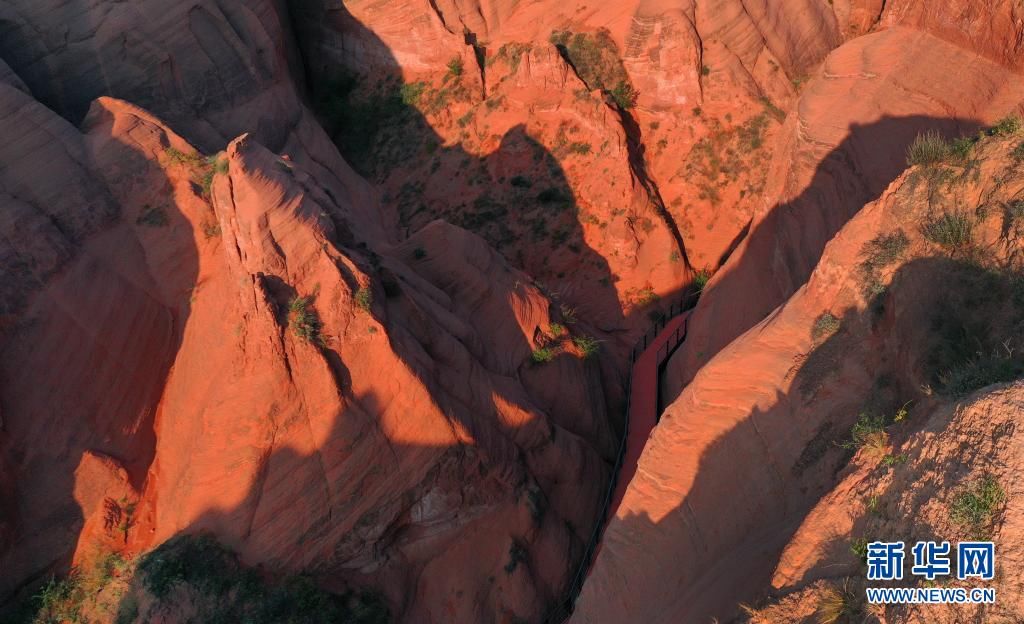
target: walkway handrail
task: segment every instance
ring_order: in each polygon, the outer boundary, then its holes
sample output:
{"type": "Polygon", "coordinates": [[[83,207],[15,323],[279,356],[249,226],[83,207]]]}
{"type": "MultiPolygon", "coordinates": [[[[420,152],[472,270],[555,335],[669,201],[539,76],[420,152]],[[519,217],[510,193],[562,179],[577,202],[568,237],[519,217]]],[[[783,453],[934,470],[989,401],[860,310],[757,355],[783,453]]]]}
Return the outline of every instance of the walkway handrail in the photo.
{"type": "MultiPolygon", "coordinates": [[[[619,476],[626,453],[629,430],[633,366],[637,359],[658,336],[665,327],[668,321],[693,308],[700,293],[692,293],[672,303],[666,312],[657,319],[652,327],[639,339],[631,350],[626,389],[626,399],[624,425],[616,460],[598,519],[587,545],[582,559],[564,600],[553,608],[548,617],[544,620],[545,624],[560,624],[566,621],[573,611],[577,600],[580,594],[606,523],[609,509],[613,500],[619,476]]],[[[663,357],[667,357],[686,335],[685,325],[682,334],[676,330],[671,347],[666,343],[664,356],[659,348],[658,363],[662,362],[663,357]]]]}

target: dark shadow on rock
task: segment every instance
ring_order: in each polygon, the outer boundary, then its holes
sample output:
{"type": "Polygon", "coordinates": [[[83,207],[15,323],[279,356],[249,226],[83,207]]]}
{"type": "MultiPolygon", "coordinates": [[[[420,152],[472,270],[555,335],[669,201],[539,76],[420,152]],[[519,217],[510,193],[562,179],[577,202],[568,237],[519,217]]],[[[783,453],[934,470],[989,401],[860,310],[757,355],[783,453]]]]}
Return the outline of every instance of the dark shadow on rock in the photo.
{"type": "MultiPolygon", "coordinates": [[[[923,418],[945,402],[990,385],[1024,376],[1024,357],[1004,348],[1004,343],[1019,344],[1024,338],[1024,277],[1016,269],[981,267],[976,260],[940,254],[909,260],[897,270],[890,285],[864,308],[847,311],[799,360],[788,395],[777,394],[769,407],[757,407],[704,448],[679,504],[656,522],[646,515],[628,515],[613,522],[578,609],[588,622],[618,621],[627,615],[643,621],[705,621],[714,616],[726,621],[741,615],[739,604],[758,605],[780,596],[770,585],[783,550],[814,506],[849,474],[854,452],[851,429],[860,418],[877,418],[885,428],[890,446],[877,457],[865,451],[855,461],[878,463],[871,472],[879,477],[893,470],[896,478],[879,493],[881,508],[871,511],[866,500],[845,501],[854,509],[861,509],[850,535],[825,536],[822,556],[802,578],[789,580],[782,594],[802,589],[817,580],[864,576],[854,540],[953,538],[906,514],[938,489],[953,491],[971,470],[987,462],[966,440],[961,443],[957,465],[938,472],[937,478],[911,472],[906,465],[922,459],[925,449],[906,447],[910,435],[932,425],[923,418]],[[900,517],[908,534],[892,535],[878,532],[900,517]],[[913,489],[913,500],[901,502],[899,510],[884,507],[913,489]],[[613,590],[628,584],[630,591],[625,598],[613,590]],[[904,406],[911,415],[895,418],[904,406]]],[[[697,413],[685,428],[698,430],[712,426],[697,413]]],[[[687,413],[660,422],[662,427],[682,427],[687,413]]]]}
{"type": "Polygon", "coordinates": [[[691,326],[691,336],[698,336],[681,349],[670,364],[662,386],[666,397],[677,397],[699,368],[701,362],[707,361],[738,336],[764,319],[807,281],[829,240],[866,204],[877,199],[905,169],[907,148],[920,132],[934,129],[951,138],[975,133],[981,122],[966,119],[907,116],[903,117],[885,117],[871,124],[853,125],[845,139],[820,160],[808,185],[797,197],[773,207],[765,217],[751,227],[745,239],[734,244],[738,252],[718,272],[699,304],[691,326]]]}
{"type": "MultiPolygon", "coordinates": [[[[77,471],[89,454],[95,463],[107,462],[124,470],[130,487],[141,488],[157,448],[153,424],[163,385],[180,346],[191,308],[190,295],[198,274],[198,254],[191,225],[173,199],[174,189],[163,168],[133,140],[107,145],[98,160],[117,160],[117,174],[141,182],[166,195],[158,205],[142,204],[133,187],[117,187],[130,197],[119,197],[103,176],[115,177],[108,162],[95,162],[86,147],[84,167],[115,211],[98,219],[98,226],[81,233],[50,216],[68,238],[68,252],[59,270],[45,279],[24,284],[17,320],[5,330],[0,348],[0,483],[0,603],[7,607],[30,596],[47,577],[66,575],[86,519],[77,497],[77,471]],[[173,262],[147,256],[147,242],[173,251],[173,262]],[[169,292],[180,283],[181,291],[169,292]]],[[[19,184],[48,184],[46,176],[19,184]]],[[[25,193],[25,201],[31,204],[33,193],[25,193]]],[[[96,206],[82,205],[81,211],[93,210],[96,206]]]]}

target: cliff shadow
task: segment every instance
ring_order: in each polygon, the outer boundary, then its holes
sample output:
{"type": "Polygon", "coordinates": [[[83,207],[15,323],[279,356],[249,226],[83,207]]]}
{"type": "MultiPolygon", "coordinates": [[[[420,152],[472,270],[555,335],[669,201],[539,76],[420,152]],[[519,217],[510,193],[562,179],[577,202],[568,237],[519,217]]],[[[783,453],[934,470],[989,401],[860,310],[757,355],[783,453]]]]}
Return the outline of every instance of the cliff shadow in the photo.
{"type": "MultiPolygon", "coordinates": [[[[96,118],[87,117],[83,126],[82,166],[114,209],[108,218],[84,234],[62,222],[63,215],[49,217],[66,237],[67,253],[59,270],[22,294],[24,307],[17,320],[4,334],[0,372],[0,467],[0,489],[4,494],[0,512],[0,577],[0,602],[10,604],[29,595],[50,575],[67,575],[87,522],[111,522],[128,502],[128,492],[140,491],[155,454],[154,418],[165,381],[183,339],[199,268],[196,205],[202,204],[199,179],[189,183],[193,190],[183,191],[168,177],[167,168],[185,165],[169,163],[172,145],[167,136],[148,136],[149,142],[121,136],[102,144],[89,133],[105,131],[105,104],[95,104],[96,118]],[[185,191],[195,195],[186,211],[178,197],[185,191]]],[[[34,193],[24,192],[29,203],[34,193]]],[[[79,213],[71,220],[86,220],[79,213]]]]}
{"type": "MultiPolygon", "coordinates": [[[[578,607],[576,622],[616,621],[627,615],[651,622],[695,621],[742,621],[740,605],[760,606],[821,580],[864,579],[859,540],[952,539],[957,536],[938,535],[929,522],[908,512],[939,492],[951,492],[967,483],[966,475],[989,462],[961,436],[951,457],[961,458],[954,465],[938,466],[926,456],[929,450],[906,445],[913,433],[946,424],[922,418],[941,406],[982,388],[1024,377],[1024,358],[1006,345],[1024,341],[1024,295],[1019,268],[997,265],[975,253],[949,254],[933,251],[902,262],[886,288],[865,282],[876,293],[865,306],[822,315],[806,328],[815,341],[810,351],[798,355],[786,393],[776,391],[770,406],[755,406],[735,422],[724,423],[712,414],[671,413],[660,424],[671,429],[660,442],[662,450],[650,487],[669,488],[657,475],[693,475],[677,504],[647,505],[644,512],[625,511],[612,525],[578,607]],[[830,524],[803,525],[812,509],[845,478],[864,466],[877,484],[860,498],[840,502],[853,523],[842,535],[821,534],[830,524]],[[704,434],[709,441],[696,459],[669,457],[664,445],[693,446],[704,434]],[[782,561],[783,551],[800,528],[806,533],[793,561],[782,561]],[[818,540],[815,560],[805,561],[809,540],[818,540]],[[607,597],[625,587],[627,599],[607,597]]],[[[723,370],[710,371],[725,384],[723,370]]],[[[714,393],[703,400],[717,406],[714,393]]]]}
{"type": "Polygon", "coordinates": [[[974,134],[982,124],[977,120],[921,116],[885,117],[874,123],[852,125],[846,138],[819,160],[806,187],[792,199],[775,205],[764,217],[746,228],[746,238],[734,242],[733,251],[708,285],[694,316],[691,335],[698,338],[681,348],[668,367],[669,375],[662,381],[665,397],[677,397],[703,364],[733,340],[761,321],[807,282],[829,240],[865,205],[879,198],[885,190],[907,167],[907,149],[921,132],[936,130],[948,138],[974,134]]]}

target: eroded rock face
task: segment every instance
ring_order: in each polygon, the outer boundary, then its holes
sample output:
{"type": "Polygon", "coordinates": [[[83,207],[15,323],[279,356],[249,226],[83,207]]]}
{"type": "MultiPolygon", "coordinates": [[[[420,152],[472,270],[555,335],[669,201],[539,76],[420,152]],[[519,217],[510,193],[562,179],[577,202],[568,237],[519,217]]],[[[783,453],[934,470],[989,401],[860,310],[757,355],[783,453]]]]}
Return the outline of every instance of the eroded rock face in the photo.
{"type": "MultiPolygon", "coordinates": [[[[578,621],[675,621],[725,613],[763,587],[786,593],[819,576],[820,529],[838,504],[833,475],[846,459],[833,444],[885,370],[899,381],[885,397],[935,382],[906,362],[929,349],[924,336],[889,321],[921,316],[898,308],[880,325],[860,314],[840,332],[856,346],[838,355],[808,330],[823,314],[863,309],[858,269],[864,243],[895,224],[909,232],[926,202],[898,204],[906,146],[923,129],[967,135],[1019,107],[1020,15],[1013,2],[648,0],[532,3],[464,0],[134,3],[15,0],[0,8],[0,336],[0,501],[0,559],[0,600],[103,549],[139,553],[184,532],[210,531],[253,566],[310,574],[332,591],[358,586],[382,592],[398,621],[539,621],[563,594],[598,514],[621,427],[625,358],[636,336],[703,271],[717,272],[690,324],[689,340],[669,364],[662,395],[675,400],[652,441],[579,605],[578,621]],[[578,337],[599,339],[601,357],[585,359],[578,337]],[[872,356],[852,336],[878,345],[872,356]]],[[[1015,262],[1019,242],[987,220],[983,229],[998,257],[1015,262]]],[[[974,181],[963,201],[976,208],[989,190],[974,181]]],[[[930,245],[915,233],[914,254],[930,245]]]]}
{"type": "MultiPolygon", "coordinates": [[[[5,195],[3,391],[0,492],[11,502],[0,516],[3,597],[55,567],[91,559],[98,547],[138,553],[182,532],[210,530],[251,564],[311,573],[329,587],[368,586],[384,593],[395,617],[405,621],[539,619],[560,596],[595,521],[616,440],[597,361],[584,359],[569,337],[595,331],[583,318],[567,333],[549,329],[561,312],[481,238],[442,221],[424,225],[397,245],[387,241],[374,191],[348,167],[299,99],[289,73],[278,16],[257,7],[220,9],[167,7],[167,17],[144,43],[133,39],[121,56],[104,53],[109,24],[132,24],[157,8],[115,6],[105,16],[76,14],[76,30],[98,20],[107,26],[76,33],[85,44],[46,51],[35,66],[22,55],[1,75],[6,145],[2,178],[5,195]],[[158,67],[179,62],[201,71],[206,65],[189,56],[226,41],[250,73],[206,50],[214,74],[249,80],[199,94],[160,82],[158,67]],[[114,93],[152,105],[202,146],[215,146],[245,126],[252,129],[210,160],[144,108],[107,96],[83,107],[99,93],[114,93]],[[556,356],[541,367],[531,354],[546,345],[556,356]],[[39,174],[55,164],[63,173],[51,181],[39,174]],[[45,99],[67,120],[35,101],[29,92],[45,99]]],[[[47,27],[43,11],[26,6],[4,33],[47,27]]]]}
{"type": "MultiPolygon", "coordinates": [[[[767,318],[740,336],[705,365],[665,414],[649,442],[616,518],[611,523],[573,621],[600,622],[632,615],[651,621],[700,621],[712,616],[731,617],[740,601],[752,605],[769,588],[782,594],[819,580],[860,574],[848,540],[887,532],[907,539],[933,530],[912,510],[934,491],[938,515],[967,481],[1011,455],[1009,438],[990,453],[986,444],[948,447],[944,460],[935,435],[965,440],[965,428],[949,422],[951,396],[1004,378],[966,372],[956,326],[981,347],[1012,370],[1017,360],[998,343],[1017,340],[1024,309],[1011,292],[1019,271],[1020,226],[1008,225],[999,206],[1010,205],[1023,186],[1019,168],[1012,154],[1020,138],[980,140],[960,164],[915,168],[888,187],[879,200],[866,206],[829,242],[809,281],[767,318]],[[867,443],[848,466],[851,427],[866,416],[892,427],[867,443]],[[883,497],[893,524],[875,522],[851,493],[852,482],[883,497]],[[974,223],[969,239],[952,246],[935,229],[958,214],[974,223]],[[906,461],[923,463],[916,468],[899,468],[906,461]],[[938,471],[938,483],[920,471],[938,471]]],[[[993,404],[1018,401],[1019,389],[1010,389],[992,398],[993,404]]],[[[1008,602],[1016,604],[1017,583],[1007,579],[1008,602]]],[[[969,435],[988,436],[987,426],[969,435]]],[[[782,614],[772,621],[793,621],[782,614]]]]}
{"type": "Polygon", "coordinates": [[[980,127],[1015,112],[1024,94],[1024,85],[1013,69],[983,59],[976,53],[917,30],[896,27],[853,40],[830,54],[817,76],[807,86],[787,124],[772,171],[779,182],[778,201],[763,206],[750,225],[750,231],[719,275],[708,287],[699,307],[705,313],[694,316],[687,342],[670,363],[663,390],[675,397],[707,360],[745,330],[755,325],[805,282],[826,243],[863,204],[876,198],[906,166],[906,148],[919,133],[932,129],[950,137],[972,134],[980,127]],[[926,76],[923,68],[932,68],[935,74],[926,76]]]}

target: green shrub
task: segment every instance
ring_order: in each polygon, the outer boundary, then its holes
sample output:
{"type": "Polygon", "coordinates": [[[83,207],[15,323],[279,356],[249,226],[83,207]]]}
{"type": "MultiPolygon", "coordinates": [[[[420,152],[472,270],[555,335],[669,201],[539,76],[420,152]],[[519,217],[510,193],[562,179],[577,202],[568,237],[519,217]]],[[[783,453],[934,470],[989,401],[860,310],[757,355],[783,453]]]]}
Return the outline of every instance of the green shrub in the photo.
{"type": "Polygon", "coordinates": [[[590,336],[584,335],[573,337],[573,343],[578,350],[580,351],[584,358],[589,358],[596,355],[600,350],[600,342],[596,339],[590,336]]]}
{"type": "Polygon", "coordinates": [[[584,142],[573,142],[567,145],[566,149],[569,154],[583,155],[587,155],[591,153],[591,144],[584,142]]]}
{"type": "Polygon", "coordinates": [[[628,82],[624,80],[620,80],[616,85],[609,93],[615,103],[622,109],[629,109],[635,106],[638,94],[633,86],[628,82]]]}
{"type": "Polygon", "coordinates": [[[899,464],[905,464],[909,457],[905,454],[891,455],[893,454],[886,454],[882,459],[882,464],[887,467],[892,467],[899,464]]]}
{"type": "Polygon", "coordinates": [[[541,347],[533,350],[531,355],[534,363],[546,363],[552,361],[555,356],[555,351],[548,347],[541,347]]]}
{"type": "Polygon", "coordinates": [[[201,229],[204,235],[204,238],[208,240],[214,238],[221,236],[222,232],[219,222],[210,220],[204,220],[201,224],[201,229]]]}
{"type": "Polygon", "coordinates": [[[323,341],[320,331],[322,326],[318,316],[311,308],[312,296],[294,298],[289,305],[288,320],[290,328],[300,338],[308,342],[322,345],[323,341]]]}
{"type": "Polygon", "coordinates": [[[72,570],[68,577],[60,580],[52,577],[47,582],[33,598],[35,614],[32,620],[32,624],[62,624],[66,622],[81,623],[81,613],[86,596],[81,585],[81,578],[77,570],[72,570]]]}
{"type": "Polygon", "coordinates": [[[204,197],[210,197],[212,192],[212,186],[215,175],[215,170],[211,167],[203,170],[199,175],[199,183],[204,197]]]}
{"type": "Polygon", "coordinates": [[[655,303],[660,300],[660,298],[651,287],[648,287],[637,291],[635,300],[638,305],[642,306],[655,303]]]}
{"type": "Polygon", "coordinates": [[[928,166],[937,164],[945,160],[951,153],[950,145],[946,141],[937,131],[931,130],[917,136],[908,149],[907,156],[908,165],[913,166],[917,165],[928,166]]]}
{"type": "Polygon", "coordinates": [[[400,88],[400,98],[402,103],[407,106],[415,106],[419,103],[420,99],[427,87],[425,82],[419,81],[419,82],[403,84],[400,88]]]}
{"type": "Polygon", "coordinates": [[[973,242],[974,219],[964,211],[956,211],[945,213],[926,222],[923,229],[923,233],[927,239],[951,252],[964,249],[973,242]]]}
{"type": "Polygon", "coordinates": [[[418,247],[413,250],[413,258],[417,260],[421,260],[427,257],[427,252],[422,248],[418,247]]]}
{"type": "Polygon", "coordinates": [[[873,416],[865,413],[861,413],[857,421],[851,429],[850,438],[840,446],[844,448],[853,450],[861,448],[875,441],[880,437],[879,434],[884,434],[885,423],[883,417],[879,416],[873,416]]]}
{"type": "Polygon", "coordinates": [[[186,153],[171,147],[167,147],[164,151],[165,156],[173,165],[198,166],[203,163],[203,157],[197,152],[186,153]]]}
{"type": "Polygon", "coordinates": [[[354,296],[354,301],[359,308],[365,312],[369,312],[371,311],[373,299],[372,292],[369,287],[360,287],[356,292],[354,296]]]}
{"type": "Polygon", "coordinates": [[[962,162],[967,160],[970,153],[977,141],[977,137],[961,137],[952,141],[949,148],[950,155],[954,160],[962,162]]]}
{"type": "Polygon", "coordinates": [[[549,326],[549,331],[553,337],[559,337],[563,335],[567,330],[565,326],[559,323],[551,323],[549,326]]]}
{"type": "Polygon", "coordinates": [[[813,340],[817,341],[824,337],[830,336],[835,333],[840,329],[841,321],[830,312],[824,312],[816,319],[812,329],[812,336],[813,340]]]}
{"type": "Polygon", "coordinates": [[[898,229],[892,233],[880,235],[868,242],[862,249],[862,255],[866,257],[865,261],[874,267],[884,267],[892,264],[900,260],[909,245],[909,239],[902,230],[898,229]]]}
{"type": "Polygon", "coordinates": [[[978,535],[983,533],[992,523],[1000,507],[1006,498],[1003,488],[995,478],[987,475],[968,486],[954,498],[950,506],[950,518],[956,523],[968,529],[974,534],[978,535]]]}
{"type": "Polygon", "coordinates": [[[532,185],[532,181],[527,177],[520,175],[516,175],[511,178],[510,183],[513,187],[522,188],[530,188],[532,185]]]}
{"type": "Polygon", "coordinates": [[[1011,153],[1012,157],[1017,161],[1024,161],[1024,142],[1022,142],[1016,146],[1011,153]]]}
{"type": "Polygon", "coordinates": [[[710,280],[712,275],[709,269],[704,268],[697,272],[694,277],[694,284],[698,291],[698,292],[702,292],[705,288],[710,280]]]}
{"type": "Polygon", "coordinates": [[[447,64],[448,76],[457,78],[462,76],[464,69],[463,61],[461,57],[455,56],[447,64]]]}
{"type": "Polygon", "coordinates": [[[879,294],[885,290],[878,271],[901,260],[910,242],[905,233],[898,229],[891,233],[880,235],[865,244],[861,251],[861,256],[864,258],[858,266],[861,277],[861,282],[866,296],[871,296],[879,294]]]}
{"type": "Polygon", "coordinates": [[[860,560],[865,563],[867,559],[868,544],[869,542],[866,538],[862,537],[858,538],[854,538],[850,544],[850,551],[860,560]]]}
{"type": "Polygon", "coordinates": [[[1021,128],[1021,119],[1016,115],[1010,115],[998,121],[989,131],[990,136],[1009,136],[1018,133],[1021,128]]]}

